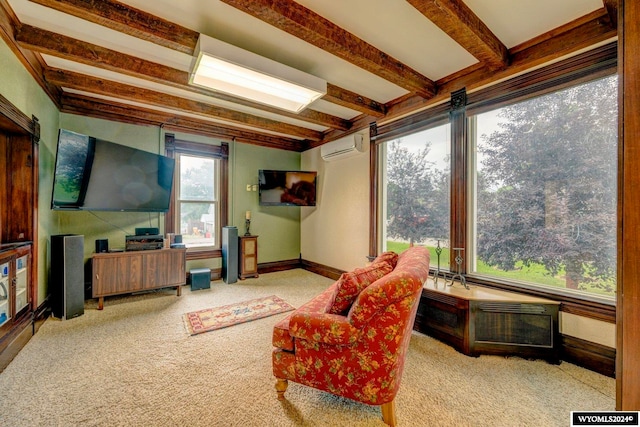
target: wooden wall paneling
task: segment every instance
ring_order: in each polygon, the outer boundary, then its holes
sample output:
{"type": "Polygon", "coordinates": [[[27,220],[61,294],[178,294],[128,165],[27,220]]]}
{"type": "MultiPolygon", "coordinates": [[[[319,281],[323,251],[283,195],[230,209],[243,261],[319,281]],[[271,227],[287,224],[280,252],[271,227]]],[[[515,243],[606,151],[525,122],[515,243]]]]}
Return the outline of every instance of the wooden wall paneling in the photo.
{"type": "Polygon", "coordinates": [[[618,229],[618,273],[617,310],[616,392],[616,410],[640,410],[640,276],[640,242],[639,238],[640,220],[640,159],[640,1],[620,1],[619,6],[619,69],[619,112],[618,229]]]}

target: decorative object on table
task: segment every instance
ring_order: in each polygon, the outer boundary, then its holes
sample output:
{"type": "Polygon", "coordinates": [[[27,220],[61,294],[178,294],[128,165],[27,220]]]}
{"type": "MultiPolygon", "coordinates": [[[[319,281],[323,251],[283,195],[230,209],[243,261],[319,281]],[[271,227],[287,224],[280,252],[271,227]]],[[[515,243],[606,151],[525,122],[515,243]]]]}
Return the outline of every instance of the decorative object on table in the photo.
{"type": "Polygon", "coordinates": [[[434,274],[434,284],[437,285],[440,273],[442,273],[442,277],[444,280],[445,285],[447,281],[447,280],[445,272],[441,272],[440,267],[440,257],[443,249],[440,244],[441,240],[442,239],[438,239],[437,242],[437,246],[435,250],[437,257],[437,269],[435,273],[434,274]]]}
{"type": "Polygon", "coordinates": [[[456,272],[451,278],[451,282],[449,286],[453,285],[453,281],[458,278],[460,282],[467,290],[470,289],[466,282],[465,276],[462,273],[462,266],[463,258],[460,252],[464,251],[464,248],[453,248],[456,254],[455,260],[456,264],[456,272]]]}
{"type": "Polygon", "coordinates": [[[251,215],[251,211],[246,211],[245,216],[245,236],[249,236],[250,234],[251,215]]]}
{"type": "Polygon", "coordinates": [[[188,313],[184,315],[185,324],[190,334],[194,335],[235,325],[294,310],[295,308],[280,298],[275,295],[251,300],[219,307],[215,307],[188,313]]]}

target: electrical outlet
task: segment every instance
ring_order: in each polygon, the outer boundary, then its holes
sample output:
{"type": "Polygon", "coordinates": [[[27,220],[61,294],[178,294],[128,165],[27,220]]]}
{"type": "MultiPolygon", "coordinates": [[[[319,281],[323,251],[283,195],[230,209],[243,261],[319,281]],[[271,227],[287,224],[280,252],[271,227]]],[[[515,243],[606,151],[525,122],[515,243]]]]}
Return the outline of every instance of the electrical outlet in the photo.
{"type": "Polygon", "coordinates": [[[251,184],[247,184],[246,187],[246,191],[252,191],[251,186],[252,188],[251,184]]]}
{"type": "Polygon", "coordinates": [[[258,189],[258,185],[253,185],[252,187],[252,191],[256,192],[258,189]]]}

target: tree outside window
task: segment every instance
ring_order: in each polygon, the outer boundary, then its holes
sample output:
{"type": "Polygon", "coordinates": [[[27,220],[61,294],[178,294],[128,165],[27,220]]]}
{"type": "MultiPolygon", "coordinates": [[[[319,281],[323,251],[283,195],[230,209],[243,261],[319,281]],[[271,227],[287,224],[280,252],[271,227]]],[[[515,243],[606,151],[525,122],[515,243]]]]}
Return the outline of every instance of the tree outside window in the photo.
{"type": "Polygon", "coordinates": [[[613,297],[615,292],[617,177],[617,80],[615,76],[594,81],[476,116],[478,161],[476,170],[477,223],[475,273],[495,276],[613,297]]]}

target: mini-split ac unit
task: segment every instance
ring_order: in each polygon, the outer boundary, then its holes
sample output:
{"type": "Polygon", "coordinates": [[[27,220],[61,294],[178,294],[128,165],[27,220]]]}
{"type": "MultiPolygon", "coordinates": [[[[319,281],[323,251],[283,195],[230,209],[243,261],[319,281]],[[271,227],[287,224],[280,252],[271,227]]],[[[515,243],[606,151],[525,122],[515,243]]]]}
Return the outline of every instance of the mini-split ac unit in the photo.
{"type": "Polygon", "coordinates": [[[333,161],[353,156],[365,151],[364,136],[361,134],[354,134],[347,137],[334,141],[328,143],[321,146],[321,155],[324,161],[333,161]]]}

